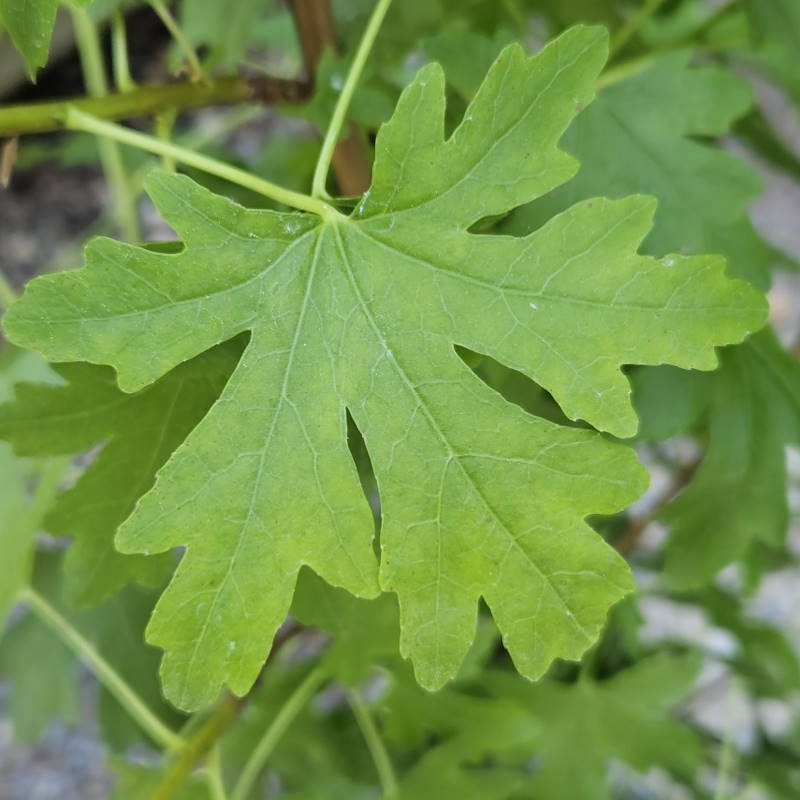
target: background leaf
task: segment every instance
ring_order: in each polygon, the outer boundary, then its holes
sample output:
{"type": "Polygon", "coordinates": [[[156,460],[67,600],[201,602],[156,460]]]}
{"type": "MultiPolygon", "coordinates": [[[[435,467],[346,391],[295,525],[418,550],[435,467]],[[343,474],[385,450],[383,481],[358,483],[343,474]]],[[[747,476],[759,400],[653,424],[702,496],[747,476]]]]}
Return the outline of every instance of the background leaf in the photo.
{"type": "Polygon", "coordinates": [[[17,452],[31,456],[78,453],[100,443],[106,444],[74,486],[61,495],[45,519],[45,528],[54,535],[74,537],[66,558],[66,592],[72,603],[84,606],[98,603],[133,579],[149,585],[160,585],[172,563],[172,558],[150,559],[139,556],[123,556],[114,549],[113,538],[117,528],[131,512],[137,499],[154,483],[156,472],[199,421],[218,396],[241,352],[242,342],[233,342],[215,349],[169,373],[159,382],[135,395],[127,395],[118,389],[111,370],[86,364],[64,364],[55,369],[67,383],[63,386],[23,383],[15,386],[16,400],[0,407],[0,437],[12,442],[17,452]]]}

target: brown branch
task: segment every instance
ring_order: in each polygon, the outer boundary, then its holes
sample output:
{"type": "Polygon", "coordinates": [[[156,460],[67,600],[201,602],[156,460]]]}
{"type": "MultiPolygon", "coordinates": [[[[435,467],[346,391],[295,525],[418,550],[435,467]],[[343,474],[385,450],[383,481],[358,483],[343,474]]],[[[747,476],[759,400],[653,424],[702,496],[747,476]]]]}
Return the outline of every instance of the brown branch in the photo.
{"type": "MultiPolygon", "coordinates": [[[[290,4],[302,50],[307,77],[313,83],[324,48],[329,47],[338,53],[338,46],[333,15],[330,0],[291,0],[290,4]]],[[[356,196],[364,193],[371,183],[371,168],[363,137],[357,126],[352,121],[348,124],[345,134],[339,141],[334,152],[332,162],[340,192],[346,196],[356,196]]]]}

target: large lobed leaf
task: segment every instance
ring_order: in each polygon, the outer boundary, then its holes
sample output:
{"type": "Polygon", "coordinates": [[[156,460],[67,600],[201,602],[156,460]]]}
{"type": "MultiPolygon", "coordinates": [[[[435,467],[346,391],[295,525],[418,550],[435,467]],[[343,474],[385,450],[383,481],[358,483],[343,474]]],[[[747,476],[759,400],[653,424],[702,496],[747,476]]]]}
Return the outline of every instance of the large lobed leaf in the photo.
{"type": "Polygon", "coordinates": [[[158,552],[183,544],[187,552],[151,620],[148,638],[165,649],[163,675],[167,696],[184,709],[210,703],[224,681],[237,693],[247,692],[289,607],[298,571],[305,564],[330,583],[366,597],[383,589],[399,595],[402,649],[425,687],[437,688],[455,673],[474,636],[478,599],[486,599],[519,671],[534,679],[557,657],[578,658],[595,639],[609,607],[633,587],[626,565],[583,521],[588,514],[617,511],[643,490],[644,474],[631,451],[590,431],[566,428],[526,414],[484,385],[455,353],[455,344],[487,354],[545,386],[568,416],[625,437],[637,426],[621,364],[667,362],[690,369],[716,366],[715,345],[738,341],[764,322],[764,302],[747,284],[726,279],[721,258],[672,256],[661,262],[635,253],[651,224],[654,203],[643,197],[581,202],[524,238],[470,234],[470,227],[486,216],[505,213],[568,180],[577,164],[556,145],[569,120],[588,102],[606,54],[606,34],[597,28],[574,28],[531,59],[514,45],[500,55],[452,136],[444,137],[444,77],[437,64],[422,69],[377,137],[373,185],[350,218],[245,210],[181,177],[153,174],[148,193],[186,244],[183,252],[169,256],[101,239],[88,245],[86,269],[35,280],[5,319],[9,336],[58,360],[86,360],[115,366],[123,390],[137,391],[186,359],[246,330],[251,340],[220,399],[160,472],[157,482],[119,532],[118,545],[127,552],[158,552]],[[372,548],[373,522],[346,444],[346,408],[363,434],[380,487],[382,512],[380,582],[372,548]]]}

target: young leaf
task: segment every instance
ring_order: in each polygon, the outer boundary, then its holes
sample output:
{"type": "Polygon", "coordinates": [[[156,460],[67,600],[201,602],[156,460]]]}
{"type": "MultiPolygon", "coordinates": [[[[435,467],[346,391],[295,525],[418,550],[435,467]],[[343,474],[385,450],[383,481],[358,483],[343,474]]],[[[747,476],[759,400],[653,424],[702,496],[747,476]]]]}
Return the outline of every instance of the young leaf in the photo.
{"type": "Polygon", "coordinates": [[[667,362],[687,368],[710,369],[716,366],[715,345],[738,341],[764,322],[765,303],[748,285],[725,278],[722,259],[673,257],[662,263],[635,253],[651,222],[653,202],[645,198],[584,201],[521,239],[473,234],[468,230],[485,216],[505,213],[568,180],[577,164],[556,146],[571,117],[589,101],[606,53],[606,34],[597,28],[571,29],[533,58],[514,45],[500,55],[451,138],[444,140],[444,76],[436,64],[422,69],[377,137],[373,186],[348,219],[327,208],[320,216],[245,210],[178,176],[152,175],[148,193],[185,242],[184,252],[168,256],[101,239],[88,245],[86,269],[35,280],[5,319],[9,336],[58,360],[81,359],[115,366],[123,390],[134,391],[212,345],[249,329],[251,341],[220,399],[172,458],[117,536],[125,552],[161,551],[184,544],[187,553],[153,615],[148,638],[166,649],[162,673],[167,695],[183,709],[213,701],[223,681],[239,694],[247,691],[260,669],[272,637],[286,615],[299,568],[306,564],[330,583],[365,597],[378,592],[372,546],[373,520],[346,445],[346,407],[366,441],[382,495],[381,587],[399,595],[402,653],[413,660],[419,681],[433,689],[453,676],[474,635],[478,598],[485,597],[520,672],[539,677],[555,657],[578,658],[595,639],[609,606],[633,587],[626,565],[583,521],[588,514],[617,511],[641,492],[644,476],[632,452],[589,431],[565,428],[528,415],[493,392],[457,357],[454,344],[487,354],[547,387],[566,414],[623,437],[637,426],[621,364],[667,362]]]}
{"type": "Polygon", "coordinates": [[[123,556],[113,549],[113,534],[132,510],[139,497],[152,486],[157,471],[214,403],[242,351],[235,341],[179,367],[148,388],[132,396],[118,389],[111,370],[86,364],[63,364],[54,368],[68,382],[65,386],[25,383],[16,385],[16,401],[0,406],[0,437],[12,442],[17,453],[32,456],[78,453],[106,441],[105,447],[74,486],[61,495],[45,519],[45,528],[54,535],[75,536],[65,560],[65,592],[72,603],[82,606],[96,604],[133,579],[150,585],[162,581],[171,560],[123,556]]]}

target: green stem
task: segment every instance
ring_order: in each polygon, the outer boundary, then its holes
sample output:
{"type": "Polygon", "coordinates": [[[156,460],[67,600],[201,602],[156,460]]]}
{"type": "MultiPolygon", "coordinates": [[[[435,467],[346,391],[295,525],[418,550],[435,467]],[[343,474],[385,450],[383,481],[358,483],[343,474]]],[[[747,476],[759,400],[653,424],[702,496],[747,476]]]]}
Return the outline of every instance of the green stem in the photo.
{"type": "Polygon", "coordinates": [[[214,749],[219,738],[227,729],[236,717],[238,710],[238,702],[231,695],[226,695],[203,723],[185,742],[184,746],[176,752],[172,762],[158,785],[149,797],[149,800],[171,800],[184,785],[198,762],[214,749]]]}
{"type": "Polygon", "coordinates": [[[111,33],[112,53],[112,63],[114,75],[114,82],[118,91],[123,92],[132,91],[137,87],[131,76],[124,11],[118,7],[112,17],[111,33]]]}
{"type": "MultiPolygon", "coordinates": [[[[120,150],[112,141],[100,140],[98,144],[103,170],[114,197],[116,219],[124,238],[130,241],[138,241],[140,237],[138,214],[135,196],[131,190],[120,150]]],[[[108,93],[108,89],[97,27],[87,12],[80,8],[70,6],[78,49],[88,93],[94,97],[101,98],[108,93]]]]}
{"type": "MultiPolygon", "coordinates": [[[[671,53],[686,49],[692,46],[691,42],[683,41],[639,57],[623,61],[605,70],[598,78],[595,85],[596,89],[601,90],[632,77],[644,70],[657,60],[671,53]]],[[[747,44],[745,37],[733,37],[726,40],[694,47],[695,54],[711,54],[747,44]]]]}
{"type": "Polygon", "coordinates": [[[645,0],[639,10],[631,16],[629,20],[621,27],[620,27],[612,37],[610,47],[610,53],[612,56],[619,52],[647,21],[652,16],[657,12],[660,7],[664,4],[665,0],[645,0]]]}
{"type": "MultiPolygon", "coordinates": [[[[185,149],[195,152],[204,150],[212,143],[223,138],[230,132],[246,122],[251,120],[261,113],[261,108],[254,106],[247,106],[237,109],[220,118],[220,127],[214,130],[200,131],[191,131],[180,134],[176,137],[176,143],[185,149]]],[[[133,173],[132,178],[137,185],[141,185],[146,175],[152,168],[152,164],[146,162],[133,173]]],[[[166,165],[166,161],[162,162],[166,165]]]]}
{"type": "Polygon", "coordinates": [[[623,81],[636,75],[648,67],[658,58],[666,54],[662,52],[654,52],[638,58],[626,60],[604,71],[598,78],[595,84],[597,90],[603,89],[623,81]]]}
{"type": "Polygon", "coordinates": [[[218,745],[215,745],[211,750],[206,760],[205,774],[211,800],[227,800],[227,793],[223,781],[220,754],[218,745]]]}
{"type": "Polygon", "coordinates": [[[312,197],[325,199],[329,197],[326,190],[326,181],[334,150],[356,87],[383,20],[390,6],[391,0],[378,0],[360,42],[353,62],[339,97],[325,135],[314,173],[312,185],[312,197]]]}
{"type": "Polygon", "coordinates": [[[183,54],[189,66],[190,76],[193,81],[198,82],[206,80],[201,64],[193,47],[189,41],[166,5],[158,0],[150,0],[150,5],[168,30],[183,54]]]}
{"type": "Polygon", "coordinates": [[[30,516],[30,524],[38,530],[46,513],[57,494],[59,486],[71,464],[69,457],[49,458],[41,468],[38,475],[38,482],[34,493],[30,516]]]}
{"type": "MultiPolygon", "coordinates": [[[[704,36],[727,16],[737,13],[741,11],[739,0],[732,0],[726,4],[719,7],[709,15],[703,23],[692,33],[691,40],[695,41],[704,36]]],[[[743,37],[748,41],[747,37],[743,37]]]]}
{"type": "MultiPolygon", "coordinates": [[[[156,116],[155,123],[155,129],[156,135],[161,141],[170,142],[172,132],[176,117],[176,114],[171,110],[166,110],[156,116]]],[[[166,155],[162,157],[162,165],[165,170],[169,172],[176,172],[176,167],[175,160],[171,157],[166,155]]]]}
{"type": "Polygon", "coordinates": [[[252,103],[261,101],[276,104],[302,101],[307,94],[307,85],[295,81],[266,77],[254,77],[246,80],[236,76],[226,76],[207,84],[193,84],[185,81],[138,88],[128,92],[108,94],[97,98],[75,98],[0,107],[0,137],[7,137],[60,130],[64,128],[67,108],[73,107],[100,119],[119,120],[136,116],[147,116],[169,109],[182,110],[210,105],[252,103]]]}
{"type": "Polygon", "coordinates": [[[347,690],[347,698],[366,743],[374,763],[379,779],[384,799],[388,800],[396,795],[398,788],[398,784],[390,758],[370,713],[360,694],[353,690],[347,690]]]}
{"type": "Polygon", "coordinates": [[[516,0],[503,0],[503,3],[508,13],[519,27],[523,30],[527,25],[527,19],[525,14],[518,4],[516,0]]]}
{"type": "Polygon", "coordinates": [[[289,697],[269,726],[248,759],[231,796],[231,800],[246,800],[258,776],[262,772],[267,761],[280,739],[293,721],[304,707],[327,676],[327,672],[320,667],[315,667],[289,697]]]}
{"type": "Polygon", "coordinates": [[[161,141],[156,138],[94,117],[74,108],[68,108],[66,114],[66,127],[72,130],[79,130],[127,144],[157,155],[170,157],[179,162],[217,176],[291,207],[317,214],[325,219],[342,218],[341,214],[319,199],[289,190],[220,161],[194,152],[173,143],[161,141]]]}
{"type": "Polygon", "coordinates": [[[80,657],[84,659],[94,674],[109,692],[150,737],[155,742],[160,746],[171,751],[184,746],[183,740],[156,717],[135,692],[103,657],[89,641],[49,604],[47,600],[31,587],[27,587],[21,594],[21,599],[26,602],[31,610],[58,635],[60,639],[80,657]]]}
{"type": "Polygon", "coordinates": [[[4,275],[0,271],[0,311],[5,311],[17,298],[17,293],[4,275]]]}
{"type": "Polygon", "coordinates": [[[737,753],[733,739],[734,726],[733,721],[733,708],[735,684],[735,678],[730,678],[726,694],[726,719],[725,732],[721,749],[715,788],[713,800],[725,800],[729,797],[728,786],[732,781],[737,769],[737,753]]]}
{"type": "MultiPolygon", "coordinates": [[[[16,530],[7,547],[5,571],[10,573],[14,585],[11,592],[21,600],[24,592],[30,583],[34,565],[36,537],[41,528],[43,520],[54,500],[72,460],[67,457],[51,458],[36,464],[36,472],[30,477],[35,477],[38,481],[30,504],[26,509],[16,530]]],[[[1,601],[4,605],[9,598],[4,591],[1,601]]]]}

